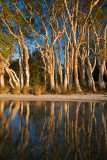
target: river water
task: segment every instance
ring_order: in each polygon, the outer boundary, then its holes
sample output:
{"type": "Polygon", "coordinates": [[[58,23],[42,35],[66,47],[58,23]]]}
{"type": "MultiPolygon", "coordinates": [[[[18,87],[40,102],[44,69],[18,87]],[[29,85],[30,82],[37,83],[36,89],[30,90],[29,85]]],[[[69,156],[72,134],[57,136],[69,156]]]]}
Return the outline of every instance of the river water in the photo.
{"type": "Polygon", "coordinates": [[[0,103],[0,160],[106,160],[107,158],[107,102],[56,102],[46,102],[38,101],[34,102],[22,101],[5,101],[1,100],[0,103]]]}

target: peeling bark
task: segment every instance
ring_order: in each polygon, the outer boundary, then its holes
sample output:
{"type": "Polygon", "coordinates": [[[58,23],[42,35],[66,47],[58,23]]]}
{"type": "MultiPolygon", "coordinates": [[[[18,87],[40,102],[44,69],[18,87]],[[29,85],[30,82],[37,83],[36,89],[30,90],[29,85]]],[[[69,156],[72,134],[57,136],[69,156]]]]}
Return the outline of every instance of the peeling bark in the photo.
{"type": "Polygon", "coordinates": [[[16,87],[20,87],[20,83],[19,79],[16,74],[12,69],[9,69],[9,64],[10,66],[9,59],[5,60],[2,56],[0,52],[0,62],[1,60],[3,65],[4,71],[5,72],[6,71],[8,73],[9,77],[9,82],[12,88],[14,88],[16,85],[16,87]]]}
{"type": "MultiPolygon", "coordinates": [[[[105,67],[106,63],[105,65],[105,59],[107,54],[106,42],[106,38],[107,34],[106,36],[107,30],[107,25],[106,25],[103,32],[103,38],[104,36],[103,44],[104,56],[105,58],[102,58],[102,61],[100,57],[98,57],[99,71],[99,77],[98,81],[99,83],[99,87],[100,89],[104,89],[105,88],[105,84],[103,78],[105,70],[106,65],[105,67]]],[[[99,43],[98,42],[98,44],[99,44],[99,43]]]]}
{"type": "Polygon", "coordinates": [[[0,65],[0,87],[4,88],[5,87],[4,76],[4,71],[5,73],[4,68],[4,64],[3,63],[5,62],[1,62],[0,65]]]}
{"type": "Polygon", "coordinates": [[[67,55],[67,47],[65,43],[65,47],[64,58],[64,89],[67,90],[67,83],[68,85],[67,76],[67,61],[66,63],[67,55]]]}
{"type": "Polygon", "coordinates": [[[70,47],[70,86],[72,89],[73,85],[73,70],[74,66],[73,68],[74,55],[74,49],[73,45],[71,46],[70,47]]]}
{"type": "Polygon", "coordinates": [[[103,79],[105,66],[105,60],[102,60],[102,62],[100,58],[98,59],[99,69],[99,76],[98,80],[99,86],[100,89],[104,89],[105,88],[105,84],[103,79]]]}
{"type": "Polygon", "coordinates": [[[79,48],[77,48],[76,50],[75,48],[74,61],[74,78],[77,91],[81,92],[82,91],[80,85],[78,77],[78,62],[77,55],[78,57],[79,48]]]}
{"type": "Polygon", "coordinates": [[[29,69],[29,61],[28,63],[29,59],[29,56],[28,49],[25,44],[24,36],[20,25],[19,13],[18,10],[17,3],[18,2],[14,3],[16,14],[16,20],[18,28],[18,30],[20,37],[20,42],[22,46],[22,50],[25,61],[25,66],[26,80],[26,87],[29,87],[29,80],[30,76],[29,69]]]}
{"type": "Polygon", "coordinates": [[[5,69],[9,76],[9,81],[12,88],[15,88],[16,85],[16,87],[20,87],[20,84],[19,79],[16,74],[13,70],[6,67],[5,69]],[[12,82],[12,81],[15,83],[15,87],[14,85],[12,82]]]}
{"type": "Polygon", "coordinates": [[[19,74],[20,84],[21,90],[24,86],[24,81],[23,68],[23,52],[21,55],[20,43],[19,41],[19,74]]]}
{"type": "Polygon", "coordinates": [[[62,68],[61,60],[60,53],[61,52],[60,49],[60,42],[58,38],[58,57],[57,61],[59,74],[60,78],[60,86],[62,89],[63,81],[62,68]],[[59,58],[59,63],[58,61],[59,58]]]}

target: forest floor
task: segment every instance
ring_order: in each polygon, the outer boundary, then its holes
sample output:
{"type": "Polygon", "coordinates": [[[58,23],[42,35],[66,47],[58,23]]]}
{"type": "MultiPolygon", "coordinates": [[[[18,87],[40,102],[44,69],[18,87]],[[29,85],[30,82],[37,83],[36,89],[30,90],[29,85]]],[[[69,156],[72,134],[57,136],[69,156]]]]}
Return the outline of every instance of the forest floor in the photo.
{"type": "Polygon", "coordinates": [[[85,102],[96,101],[100,102],[98,101],[106,101],[107,103],[107,94],[103,94],[87,93],[72,94],[68,95],[70,94],[65,95],[49,94],[50,95],[45,94],[37,96],[36,95],[28,94],[13,94],[7,93],[9,94],[0,94],[0,100],[14,100],[29,101],[83,101],[85,102]]]}

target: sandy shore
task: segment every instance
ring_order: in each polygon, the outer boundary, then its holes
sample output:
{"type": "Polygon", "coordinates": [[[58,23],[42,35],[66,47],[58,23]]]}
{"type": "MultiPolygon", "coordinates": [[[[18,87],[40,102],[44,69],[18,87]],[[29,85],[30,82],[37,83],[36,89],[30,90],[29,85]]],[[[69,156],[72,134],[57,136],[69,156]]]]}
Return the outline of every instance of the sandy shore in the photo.
{"type": "Polygon", "coordinates": [[[56,95],[40,95],[38,96],[30,94],[22,95],[24,94],[16,94],[18,95],[12,94],[0,94],[0,100],[15,100],[30,101],[87,101],[85,102],[92,101],[107,101],[107,95],[101,94],[86,94],[82,93],[80,94],[64,95],[60,95],[54,94],[56,95]]]}

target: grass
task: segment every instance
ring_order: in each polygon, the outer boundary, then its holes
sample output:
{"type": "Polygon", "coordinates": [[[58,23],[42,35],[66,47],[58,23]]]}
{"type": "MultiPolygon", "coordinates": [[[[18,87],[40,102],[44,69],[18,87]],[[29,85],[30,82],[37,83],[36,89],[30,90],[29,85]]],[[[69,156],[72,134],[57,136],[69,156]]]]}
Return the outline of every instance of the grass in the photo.
{"type": "MultiPolygon", "coordinates": [[[[9,92],[10,90],[12,94],[19,94],[21,91],[24,95],[25,94],[31,93],[36,95],[47,94],[47,95],[50,94],[60,94],[58,95],[63,94],[63,95],[70,94],[78,94],[79,92],[77,91],[75,86],[73,86],[73,88],[68,87],[68,89],[64,89],[64,87],[62,87],[62,90],[60,86],[54,90],[51,91],[50,89],[45,90],[45,86],[38,84],[34,84],[36,85],[32,87],[28,87],[24,86],[25,87],[21,90],[20,91],[20,87],[16,87],[13,89],[12,89],[8,86],[4,87],[0,87],[0,94],[4,94],[9,92]]],[[[96,84],[96,91],[93,91],[90,87],[89,89],[88,85],[85,87],[81,87],[82,91],[82,93],[88,94],[89,93],[103,94],[107,95],[107,83],[105,83],[106,87],[105,89],[101,90],[99,89],[98,84],[97,82],[96,84]]]]}

